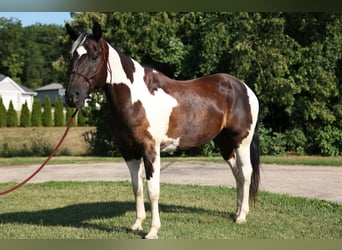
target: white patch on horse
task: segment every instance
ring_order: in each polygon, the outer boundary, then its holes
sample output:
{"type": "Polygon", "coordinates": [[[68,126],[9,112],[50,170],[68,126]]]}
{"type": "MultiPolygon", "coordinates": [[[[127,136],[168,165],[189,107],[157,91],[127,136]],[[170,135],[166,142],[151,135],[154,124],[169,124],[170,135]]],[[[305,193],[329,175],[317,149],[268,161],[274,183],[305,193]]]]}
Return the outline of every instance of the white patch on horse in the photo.
{"type": "Polygon", "coordinates": [[[83,35],[80,35],[77,40],[73,43],[71,51],[71,55],[75,52],[78,47],[82,46],[85,41],[87,37],[84,33],[83,35]]]}
{"type": "Polygon", "coordinates": [[[83,47],[85,46],[79,46],[76,50],[79,56],[80,57],[85,54],[87,54],[87,50],[83,47]]]}
{"type": "MultiPolygon", "coordinates": [[[[121,60],[117,51],[108,44],[109,48],[109,59],[110,67],[113,72],[112,76],[112,80],[110,83],[110,74],[108,71],[106,83],[118,84],[122,83],[129,87],[131,94],[131,101],[133,106],[139,100],[145,110],[147,120],[149,121],[150,126],[148,130],[153,137],[156,143],[159,144],[167,137],[166,134],[168,130],[169,122],[169,118],[172,112],[173,108],[177,106],[178,104],[177,100],[173,97],[167,94],[163,89],[159,88],[151,94],[144,81],[145,71],[143,67],[139,63],[132,59],[135,69],[133,76],[133,83],[128,79],[121,63],[121,60]]],[[[173,144],[177,145],[177,139],[173,144]]]]}
{"type": "Polygon", "coordinates": [[[122,66],[120,57],[116,50],[110,46],[111,45],[107,43],[109,48],[109,56],[108,60],[109,60],[110,67],[113,73],[111,75],[111,72],[107,72],[107,76],[106,83],[114,84],[118,84],[123,83],[129,86],[131,82],[127,77],[127,76],[122,66]]]}
{"type": "Polygon", "coordinates": [[[175,151],[178,147],[179,145],[180,137],[176,138],[177,139],[170,138],[166,136],[162,141],[161,144],[161,151],[164,152],[171,152],[175,151]]]}
{"type": "Polygon", "coordinates": [[[153,137],[157,144],[159,144],[166,138],[167,138],[166,134],[168,130],[169,124],[169,119],[172,112],[173,108],[177,106],[178,104],[177,100],[173,97],[165,92],[163,89],[159,88],[152,94],[148,89],[144,80],[144,76],[145,72],[143,67],[139,64],[137,62],[133,61],[135,65],[134,81],[133,84],[128,84],[131,92],[132,106],[135,102],[140,101],[145,109],[147,119],[149,122],[150,126],[148,130],[153,137]]]}

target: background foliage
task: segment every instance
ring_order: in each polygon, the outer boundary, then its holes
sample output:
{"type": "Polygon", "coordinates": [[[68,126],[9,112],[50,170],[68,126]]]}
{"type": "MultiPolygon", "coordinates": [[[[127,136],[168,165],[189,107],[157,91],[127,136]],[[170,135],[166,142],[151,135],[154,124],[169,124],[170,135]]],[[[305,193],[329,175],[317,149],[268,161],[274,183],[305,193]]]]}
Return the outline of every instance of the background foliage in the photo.
{"type": "MultiPolygon", "coordinates": [[[[303,154],[342,155],[342,100],[340,96],[342,89],[341,79],[342,73],[342,13],[283,13],[279,12],[257,13],[202,13],[198,12],[176,13],[165,12],[153,13],[132,13],[128,12],[112,13],[71,13],[74,20],[72,25],[82,30],[91,31],[92,23],[95,19],[102,25],[106,39],[114,46],[143,64],[154,67],[174,79],[188,79],[218,72],[224,72],[234,75],[248,84],[256,93],[259,98],[261,108],[259,117],[262,154],[280,154],[284,152],[303,154]]],[[[0,72],[8,75],[30,87],[49,82],[49,77],[55,81],[67,82],[67,76],[71,43],[62,27],[50,26],[40,26],[22,29],[20,22],[0,18],[0,42],[5,45],[0,49],[0,72]],[[43,37],[44,41],[37,39],[43,37]]],[[[105,149],[94,149],[94,152],[103,152],[110,155],[117,154],[116,145],[108,140],[109,136],[106,131],[105,112],[95,108],[95,102],[103,104],[105,101],[99,91],[90,104],[90,108],[84,110],[83,114],[87,117],[89,124],[97,124],[98,130],[86,138],[94,145],[107,145],[105,149]]],[[[199,150],[192,150],[187,154],[198,154],[213,155],[217,153],[210,143],[199,150]]]]}

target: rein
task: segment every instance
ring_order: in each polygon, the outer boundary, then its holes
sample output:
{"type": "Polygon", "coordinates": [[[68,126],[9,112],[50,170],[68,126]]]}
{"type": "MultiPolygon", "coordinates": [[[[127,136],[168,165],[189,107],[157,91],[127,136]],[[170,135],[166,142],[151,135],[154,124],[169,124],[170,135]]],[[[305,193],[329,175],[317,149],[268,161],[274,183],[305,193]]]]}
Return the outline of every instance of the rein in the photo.
{"type": "Polygon", "coordinates": [[[63,135],[58,143],[54,149],[47,158],[36,171],[27,178],[21,182],[11,188],[8,189],[4,191],[0,192],[0,196],[3,195],[10,193],[14,191],[19,188],[25,184],[41,171],[46,165],[49,161],[56,153],[60,146],[64,140],[68,132],[71,127],[76,115],[78,111],[78,109],[76,109],[72,115],[68,123],[65,131],[63,135]]]}
{"type": "Polygon", "coordinates": [[[110,74],[110,83],[112,80],[112,73],[110,65],[108,62],[109,53],[105,45],[105,41],[102,37],[100,40],[102,51],[103,57],[102,55],[102,60],[100,64],[95,73],[89,76],[86,75],[76,70],[71,71],[71,74],[74,74],[79,76],[86,80],[88,83],[90,88],[88,89],[92,90],[93,88],[90,81],[94,78],[95,78],[104,64],[106,64],[107,70],[110,74]]]}

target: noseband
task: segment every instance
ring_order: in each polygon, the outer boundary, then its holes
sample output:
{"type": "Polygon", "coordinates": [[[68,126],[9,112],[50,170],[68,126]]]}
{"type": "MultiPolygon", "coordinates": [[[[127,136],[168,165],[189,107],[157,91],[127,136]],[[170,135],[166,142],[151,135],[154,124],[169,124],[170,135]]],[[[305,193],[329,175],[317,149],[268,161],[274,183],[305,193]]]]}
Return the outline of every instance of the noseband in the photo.
{"type": "Polygon", "coordinates": [[[71,74],[74,74],[79,76],[88,82],[89,86],[89,92],[90,94],[93,90],[95,86],[92,86],[90,81],[94,78],[95,78],[104,64],[108,65],[107,66],[107,70],[110,74],[110,83],[112,80],[112,73],[110,65],[108,62],[109,53],[107,48],[105,45],[105,41],[102,37],[100,40],[100,41],[102,52],[102,59],[100,64],[95,73],[89,76],[86,75],[76,70],[71,71],[71,74]]]}

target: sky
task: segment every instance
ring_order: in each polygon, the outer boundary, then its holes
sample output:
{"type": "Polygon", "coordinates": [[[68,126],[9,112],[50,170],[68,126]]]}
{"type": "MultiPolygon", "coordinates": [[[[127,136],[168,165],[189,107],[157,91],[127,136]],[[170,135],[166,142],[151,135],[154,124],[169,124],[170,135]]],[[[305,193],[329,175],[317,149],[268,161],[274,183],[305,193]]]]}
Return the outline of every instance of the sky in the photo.
{"type": "Polygon", "coordinates": [[[68,20],[72,20],[71,15],[70,17],[70,12],[0,12],[0,17],[4,17],[8,19],[12,17],[17,19],[20,20],[23,27],[31,25],[38,23],[45,24],[55,24],[64,26],[65,22],[63,21],[68,20]]]}

